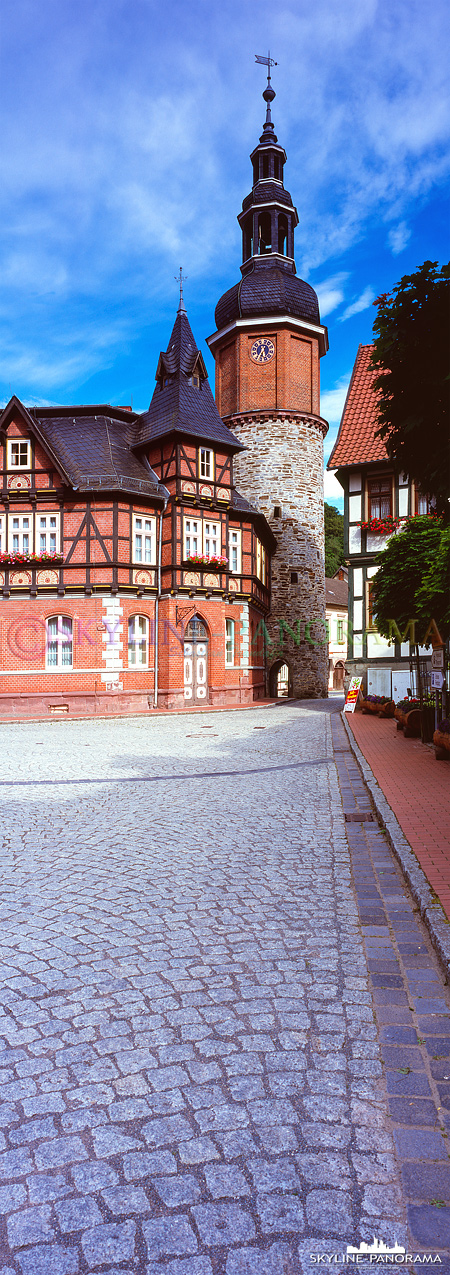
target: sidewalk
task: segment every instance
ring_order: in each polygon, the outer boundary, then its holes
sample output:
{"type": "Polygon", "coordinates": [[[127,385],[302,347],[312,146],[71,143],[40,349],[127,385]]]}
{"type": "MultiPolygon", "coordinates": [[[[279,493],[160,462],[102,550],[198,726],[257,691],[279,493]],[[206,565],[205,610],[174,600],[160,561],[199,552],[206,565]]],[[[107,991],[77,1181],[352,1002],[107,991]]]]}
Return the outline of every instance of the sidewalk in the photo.
{"type": "Polygon", "coordinates": [[[357,743],[368,763],[403,831],[432,889],[438,896],[446,915],[450,920],[450,765],[445,762],[436,762],[433,748],[422,744],[419,740],[404,738],[403,732],[396,730],[396,722],[358,713],[347,713],[346,719],[357,743]]]}

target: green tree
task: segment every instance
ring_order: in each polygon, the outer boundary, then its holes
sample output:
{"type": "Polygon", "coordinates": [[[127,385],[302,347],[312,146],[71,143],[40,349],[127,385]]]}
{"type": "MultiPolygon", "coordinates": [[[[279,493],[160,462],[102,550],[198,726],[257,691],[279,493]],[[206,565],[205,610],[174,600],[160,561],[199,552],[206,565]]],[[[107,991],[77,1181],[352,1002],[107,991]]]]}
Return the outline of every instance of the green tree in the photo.
{"type": "Polygon", "coordinates": [[[402,278],[391,293],[380,296],[377,302],[378,310],[373,329],[375,336],[372,363],[378,373],[374,383],[379,395],[379,436],[383,439],[389,455],[398,470],[404,472],[417,483],[424,494],[436,497],[438,511],[448,520],[450,516],[449,498],[450,494],[450,263],[439,269],[436,262],[427,261],[413,274],[402,278]]]}
{"type": "Polygon", "coordinates": [[[450,526],[445,526],[442,531],[436,554],[431,565],[424,575],[422,584],[416,591],[416,607],[419,618],[424,621],[428,616],[439,617],[438,624],[442,637],[447,637],[450,632],[450,526]]]}
{"type": "Polygon", "coordinates": [[[377,560],[378,571],[372,583],[376,629],[385,637],[392,640],[404,634],[406,639],[421,644],[433,619],[442,637],[448,630],[449,611],[448,584],[445,580],[445,571],[449,561],[450,545],[447,528],[443,533],[440,520],[424,516],[409,520],[398,534],[393,536],[377,560]],[[415,629],[407,631],[411,621],[415,621],[415,629]]]}
{"type": "Polygon", "coordinates": [[[344,553],[344,520],[343,516],[335,507],[325,503],[324,508],[325,538],[325,576],[332,577],[343,563],[344,553]]]}

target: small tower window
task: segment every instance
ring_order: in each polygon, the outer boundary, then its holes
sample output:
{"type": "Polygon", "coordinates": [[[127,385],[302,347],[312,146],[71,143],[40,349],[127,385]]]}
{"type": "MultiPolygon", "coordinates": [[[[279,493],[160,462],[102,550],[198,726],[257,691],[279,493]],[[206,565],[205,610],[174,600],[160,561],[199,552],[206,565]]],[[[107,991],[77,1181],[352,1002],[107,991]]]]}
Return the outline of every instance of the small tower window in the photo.
{"type": "Polygon", "coordinates": [[[274,509],[273,515],[274,519],[279,519],[281,516],[281,507],[279,506],[275,506],[274,509]]]}
{"type": "Polygon", "coordinates": [[[253,162],[253,184],[256,185],[259,179],[259,160],[255,159],[253,162]]]}
{"type": "Polygon", "coordinates": [[[297,584],[298,582],[298,572],[292,570],[291,575],[291,584],[297,584]]]}
{"type": "Polygon", "coordinates": [[[200,388],[200,378],[198,374],[194,373],[190,379],[190,384],[197,389],[200,388]]]}
{"type": "Polygon", "coordinates": [[[258,229],[259,243],[259,254],[264,255],[272,252],[271,237],[271,218],[270,213],[264,211],[259,217],[258,229]]]}
{"type": "Polygon", "coordinates": [[[288,230],[288,223],[287,218],[284,214],[280,214],[278,222],[278,252],[283,255],[286,255],[288,230]]]}
{"type": "Polygon", "coordinates": [[[264,179],[268,178],[269,174],[269,157],[266,155],[264,155],[263,160],[263,171],[262,175],[264,179]]]}
{"type": "Polygon", "coordinates": [[[280,180],[280,161],[278,156],[274,156],[274,176],[276,180],[280,180]]]}

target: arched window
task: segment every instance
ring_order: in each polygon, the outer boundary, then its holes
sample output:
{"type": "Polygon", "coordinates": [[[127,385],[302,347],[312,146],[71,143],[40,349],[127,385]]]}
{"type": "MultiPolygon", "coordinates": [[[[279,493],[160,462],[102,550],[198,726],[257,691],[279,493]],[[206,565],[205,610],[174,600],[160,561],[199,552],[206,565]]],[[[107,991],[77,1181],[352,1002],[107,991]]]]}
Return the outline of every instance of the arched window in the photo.
{"type": "Polygon", "coordinates": [[[128,621],[128,663],[129,667],[148,667],[148,621],[147,617],[140,615],[132,615],[128,621]]]}
{"type": "Polygon", "coordinates": [[[280,178],[280,161],[278,156],[274,156],[274,175],[275,179],[279,180],[280,178]]]}
{"type": "Polygon", "coordinates": [[[278,221],[278,252],[283,255],[286,255],[288,231],[288,223],[287,218],[284,214],[280,214],[278,221]]]}
{"type": "Polygon", "coordinates": [[[69,616],[57,615],[47,618],[46,623],[46,668],[54,670],[73,668],[73,621],[69,616]]]}
{"type": "Polygon", "coordinates": [[[186,628],[184,638],[188,641],[196,640],[203,641],[207,639],[208,635],[207,630],[205,625],[198,615],[194,615],[189,622],[186,628]]]}
{"type": "Polygon", "coordinates": [[[259,253],[262,255],[270,253],[272,250],[271,237],[271,217],[269,212],[260,213],[258,225],[259,253]]]}

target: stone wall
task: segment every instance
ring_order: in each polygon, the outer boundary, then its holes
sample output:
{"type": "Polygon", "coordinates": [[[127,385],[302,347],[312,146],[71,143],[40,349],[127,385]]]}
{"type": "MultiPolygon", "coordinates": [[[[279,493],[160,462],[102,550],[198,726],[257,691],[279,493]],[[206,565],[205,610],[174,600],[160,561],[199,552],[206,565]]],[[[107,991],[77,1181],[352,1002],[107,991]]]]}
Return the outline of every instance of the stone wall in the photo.
{"type": "Polygon", "coordinates": [[[268,692],[273,693],[273,678],[277,663],[286,662],[290,670],[290,693],[296,698],[326,697],[328,678],[328,650],[325,627],[323,472],[323,437],[327,427],[321,417],[296,414],[274,414],[259,412],[229,417],[226,422],[248,450],[234,460],[235,485],[266,517],[277,539],[277,550],[272,562],[272,603],[270,616],[267,620],[268,640],[267,648],[268,692]]]}

